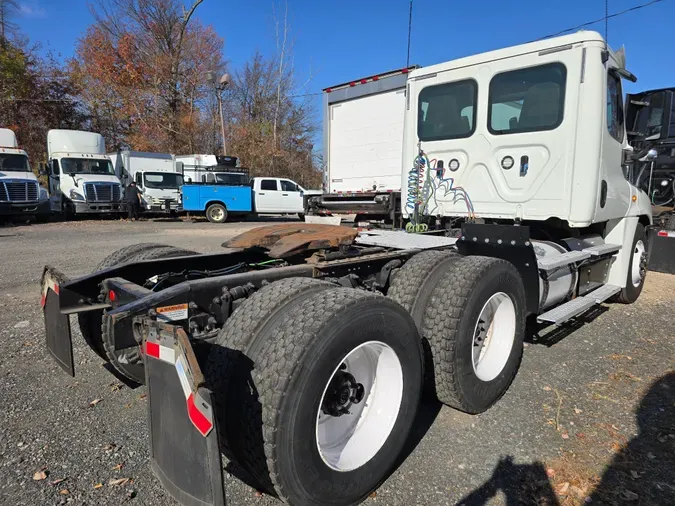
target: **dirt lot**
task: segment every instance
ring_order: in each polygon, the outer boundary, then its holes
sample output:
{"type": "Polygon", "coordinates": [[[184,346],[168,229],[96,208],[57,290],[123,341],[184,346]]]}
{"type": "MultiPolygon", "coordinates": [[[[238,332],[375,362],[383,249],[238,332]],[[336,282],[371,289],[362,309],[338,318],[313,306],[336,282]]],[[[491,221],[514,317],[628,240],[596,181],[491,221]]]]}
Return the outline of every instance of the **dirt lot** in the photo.
{"type": "MultiPolygon", "coordinates": [[[[459,504],[471,505],[496,504],[568,505],[581,503],[675,505],[675,276],[651,273],[641,299],[633,306],[607,305],[570,330],[530,334],[521,369],[511,389],[497,405],[481,416],[470,416],[427,401],[420,414],[404,461],[366,504],[404,505],[459,504]]],[[[144,388],[131,389],[120,384],[85,345],[78,330],[74,332],[76,379],[66,376],[46,354],[38,285],[43,264],[52,264],[72,277],[87,273],[113,249],[138,242],[161,242],[207,252],[217,251],[224,239],[260,224],[243,222],[218,226],[207,223],[159,222],[80,221],[42,225],[0,228],[0,395],[0,503],[9,505],[82,504],[118,505],[123,502],[146,505],[175,504],[149,471],[144,388]]],[[[226,473],[225,483],[229,504],[279,504],[226,473]]]]}

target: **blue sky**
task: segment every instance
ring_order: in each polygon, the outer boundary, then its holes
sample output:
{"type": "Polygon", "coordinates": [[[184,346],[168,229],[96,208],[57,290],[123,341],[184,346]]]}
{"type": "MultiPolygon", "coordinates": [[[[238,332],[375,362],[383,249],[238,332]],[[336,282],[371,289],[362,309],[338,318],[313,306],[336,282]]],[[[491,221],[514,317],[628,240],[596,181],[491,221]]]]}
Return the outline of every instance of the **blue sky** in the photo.
{"type": "MultiPolygon", "coordinates": [[[[409,0],[288,0],[289,16],[294,44],[294,61],[299,83],[304,83],[311,74],[311,80],[304,91],[315,92],[332,85],[404,66],[406,61],[406,52],[409,0]]],[[[426,65],[525,42],[602,17],[604,13],[604,0],[568,0],[564,2],[546,2],[539,0],[498,1],[494,0],[455,1],[445,0],[414,0],[411,63],[426,65]]],[[[609,43],[614,49],[626,45],[628,68],[640,78],[637,84],[626,83],[628,92],[675,85],[675,67],[672,63],[672,51],[675,46],[675,0],[665,0],[649,7],[609,20],[609,43]]],[[[241,66],[257,48],[268,55],[274,51],[272,0],[205,0],[196,13],[206,23],[211,23],[225,40],[225,57],[234,69],[241,66]]],[[[76,40],[93,20],[85,0],[20,0],[22,15],[17,21],[24,33],[33,41],[65,58],[72,56],[76,40]]],[[[621,11],[649,0],[609,0],[609,13],[621,11]]],[[[600,23],[589,28],[604,32],[604,25],[600,23]]],[[[320,97],[314,97],[317,108],[320,114],[320,97]]]]}

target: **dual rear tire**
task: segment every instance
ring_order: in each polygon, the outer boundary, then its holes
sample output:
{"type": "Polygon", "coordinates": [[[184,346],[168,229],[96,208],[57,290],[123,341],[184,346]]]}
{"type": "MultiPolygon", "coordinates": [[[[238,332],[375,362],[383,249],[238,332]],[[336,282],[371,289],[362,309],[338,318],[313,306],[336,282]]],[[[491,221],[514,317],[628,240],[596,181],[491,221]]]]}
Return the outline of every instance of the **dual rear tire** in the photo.
{"type": "Polygon", "coordinates": [[[472,414],[484,412],[502,397],[512,382],[521,361],[525,326],[525,290],[520,276],[513,264],[500,259],[477,256],[465,257],[442,251],[426,251],[414,256],[394,275],[388,295],[410,312],[420,332],[425,350],[427,389],[444,404],[472,414]]]}
{"type": "Polygon", "coordinates": [[[403,448],[416,414],[422,388],[423,366],[421,343],[415,324],[403,308],[382,296],[311,279],[290,278],[265,286],[238,308],[224,326],[203,369],[215,396],[221,443],[227,456],[250,474],[260,488],[291,504],[351,504],[360,502],[386,478],[403,448]]]}

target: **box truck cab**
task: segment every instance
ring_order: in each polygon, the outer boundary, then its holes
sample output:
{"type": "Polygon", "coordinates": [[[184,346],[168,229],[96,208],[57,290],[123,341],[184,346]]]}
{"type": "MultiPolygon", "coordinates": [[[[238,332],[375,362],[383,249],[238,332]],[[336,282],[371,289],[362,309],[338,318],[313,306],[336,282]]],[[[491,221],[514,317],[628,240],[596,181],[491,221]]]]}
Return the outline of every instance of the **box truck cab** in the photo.
{"type": "Polygon", "coordinates": [[[47,137],[48,151],[48,161],[46,173],[48,174],[51,206],[53,212],[62,213],[67,218],[77,214],[86,214],[117,213],[122,211],[122,187],[110,159],[106,154],[103,136],[97,133],[71,130],[50,130],[47,137]]]}
{"type": "Polygon", "coordinates": [[[115,173],[126,188],[133,180],[141,191],[145,209],[149,212],[156,213],[174,213],[180,210],[181,202],[180,188],[183,184],[183,177],[175,156],[171,154],[130,151],[126,150],[113,153],[109,155],[114,167],[115,173]]]}
{"type": "Polygon", "coordinates": [[[0,215],[13,217],[24,216],[28,218],[43,217],[49,215],[49,203],[47,190],[40,188],[36,175],[31,171],[27,153],[18,146],[16,135],[12,130],[0,127],[0,215]]]}

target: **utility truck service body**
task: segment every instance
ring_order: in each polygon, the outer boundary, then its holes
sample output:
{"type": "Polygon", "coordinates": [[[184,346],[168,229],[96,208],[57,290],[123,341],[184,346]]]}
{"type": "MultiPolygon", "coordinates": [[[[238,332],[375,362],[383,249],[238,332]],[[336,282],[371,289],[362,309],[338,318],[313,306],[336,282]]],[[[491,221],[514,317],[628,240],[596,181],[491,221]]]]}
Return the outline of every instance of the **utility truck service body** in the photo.
{"type": "MultiPolygon", "coordinates": [[[[247,172],[240,174],[233,172],[228,174],[242,176],[238,184],[233,183],[225,184],[190,184],[184,185],[182,191],[185,211],[192,212],[204,212],[208,220],[215,223],[222,223],[226,221],[229,214],[239,215],[252,214],[296,214],[303,218],[306,204],[305,189],[289,179],[269,177],[255,177],[248,180],[248,169],[231,168],[230,170],[241,170],[247,172]]],[[[229,181],[237,181],[232,176],[229,181]]]]}
{"type": "Polygon", "coordinates": [[[181,210],[181,196],[180,189],[183,183],[183,176],[174,156],[170,154],[128,151],[127,150],[109,154],[115,173],[126,188],[133,180],[141,191],[146,211],[153,213],[174,213],[181,210]]]}
{"type": "Polygon", "coordinates": [[[521,361],[527,316],[533,316],[540,325],[561,325],[603,301],[635,302],[644,286],[652,219],[649,198],[624,175],[654,158],[653,153],[636,150],[626,142],[621,77],[632,79],[621,53],[613,53],[596,32],[579,32],[412,71],[407,82],[401,176],[407,231],[370,230],[305,223],[267,226],[252,230],[223,243],[230,252],[207,255],[156,244],[134,245],[110,254],[93,274],[71,281],[53,267],[44,267],[42,285],[47,348],[64,370],[75,375],[68,315],[78,314],[81,332],[93,350],[129,379],[148,386],[151,467],[162,484],[181,504],[224,505],[221,452],[247,472],[258,488],[292,505],[349,505],[364,500],[393,470],[413,424],[423,385],[443,403],[469,413],[481,413],[497,402],[510,386],[521,361]]]}
{"type": "Polygon", "coordinates": [[[122,187],[119,179],[116,175],[111,160],[106,154],[103,136],[97,133],[71,130],[50,130],[47,137],[48,157],[46,172],[48,176],[51,207],[53,212],[61,213],[67,218],[77,214],[85,214],[118,213],[122,211],[122,187]]]}
{"type": "Polygon", "coordinates": [[[31,170],[27,153],[19,147],[15,133],[11,129],[0,128],[0,216],[21,217],[31,218],[48,216],[50,214],[48,193],[45,189],[41,188],[36,176],[31,170]]]}

